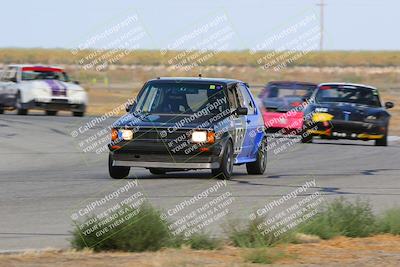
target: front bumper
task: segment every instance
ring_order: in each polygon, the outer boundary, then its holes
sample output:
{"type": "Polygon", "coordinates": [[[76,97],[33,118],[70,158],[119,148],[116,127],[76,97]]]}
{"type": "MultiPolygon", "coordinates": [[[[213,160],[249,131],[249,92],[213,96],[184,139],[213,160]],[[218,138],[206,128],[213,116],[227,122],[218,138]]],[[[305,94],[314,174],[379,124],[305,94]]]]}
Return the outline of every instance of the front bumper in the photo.
{"type": "Polygon", "coordinates": [[[320,136],[324,138],[335,139],[340,139],[363,140],[375,140],[380,139],[384,137],[386,132],[386,127],[381,124],[377,123],[373,123],[352,121],[336,120],[332,120],[328,122],[330,123],[322,122],[314,123],[314,127],[312,129],[308,129],[307,132],[315,136],[320,136]]]}
{"type": "Polygon", "coordinates": [[[33,100],[29,102],[25,103],[22,104],[22,108],[27,109],[34,109],[53,110],[58,110],[56,111],[64,110],[71,111],[84,112],[86,107],[87,106],[83,103],[72,103],[67,100],[69,99],[52,99],[52,100],[44,102],[39,100],[33,100]]]}
{"type": "Polygon", "coordinates": [[[212,169],[220,167],[220,161],[219,157],[211,154],[185,155],[160,154],[132,152],[128,152],[118,151],[111,152],[111,158],[113,162],[113,166],[126,166],[133,167],[156,168],[179,169],[212,169]]]}
{"type": "MultiPolygon", "coordinates": [[[[223,151],[223,142],[217,142],[211,145],[202,145],[190,151],[184,149],[174,152],[167,144],[160,140],[135,140],[131,141],[120,141],[116,147],[109,144],[110,154],[113,166],[124,166],[135,167],[154,168],[177,169],[215,169],[220,167],[221,156],[223,151]],[[207,150],[202,151],[204,148],[207,150]]],[[[136,139],[140,139],[139,135],[136,139]]]]}
{"type": "Polygon", "coordinates": [[[177,169],[210,169],[219,168],[220,164],[218,162],[206,163],[186,163],[184,162],[180,163],[172,162],[174,163],[162,162],[152,162],[130,161],[125,161],[113,160],[113,166],[125,166],[134,167],[155,168],[177,169]]]}

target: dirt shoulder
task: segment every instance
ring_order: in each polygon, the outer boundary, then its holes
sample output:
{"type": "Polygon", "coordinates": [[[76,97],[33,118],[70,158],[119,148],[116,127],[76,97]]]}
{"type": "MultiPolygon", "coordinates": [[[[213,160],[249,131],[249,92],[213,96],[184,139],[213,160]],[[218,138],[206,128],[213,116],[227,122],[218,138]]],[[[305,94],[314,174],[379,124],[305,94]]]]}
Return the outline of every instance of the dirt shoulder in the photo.
{"type": "MultiPolygon", "coordinates": [[[[16,254],[0,254],[0,267],[22,267],[51,266],[57,267],[86,266],[90,267],[95,266],[149,267],[208,266],[262,266],[264,265],[245,262],[244,257],[248,250],[227,246],[220,250],[212,251],[199,251],[187,249],[166,249],[158,252],[128,253],[119,252],[109,253],[94,253],[90,251],[62,251],[50,250],[38,252],[33,251],[16,254]]],[[[265,266],[400,266],[400,236],[380,235],[366,238],[349,238],[341,237],[326,241],[321,241],[317,243],[279,245],[275,250],[283,252],[284,256],[271,265],[265,266]]]]}

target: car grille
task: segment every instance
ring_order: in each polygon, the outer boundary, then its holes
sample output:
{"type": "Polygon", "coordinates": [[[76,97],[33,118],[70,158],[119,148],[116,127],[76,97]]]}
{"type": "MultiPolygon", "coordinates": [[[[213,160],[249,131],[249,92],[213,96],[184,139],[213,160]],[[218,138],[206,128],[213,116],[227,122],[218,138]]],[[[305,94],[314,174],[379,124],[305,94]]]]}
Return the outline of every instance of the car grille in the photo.
{"type": "Polygon", "coordinates": [[[52,102],[52,103],[63,104],[68,103],[68,99],[54,99],[53,97],[52,102]]]}
{"type": "Polygon", "coordinates": [[[161,140],[166,141],[180,139],[178,140],[184,141],[188,139],[188,132],[192,129],[181,129],[174,131],[168,131],[168,128],[145,128],[141,127],[138,131],[135,132],[135,140],[161,140]]]}

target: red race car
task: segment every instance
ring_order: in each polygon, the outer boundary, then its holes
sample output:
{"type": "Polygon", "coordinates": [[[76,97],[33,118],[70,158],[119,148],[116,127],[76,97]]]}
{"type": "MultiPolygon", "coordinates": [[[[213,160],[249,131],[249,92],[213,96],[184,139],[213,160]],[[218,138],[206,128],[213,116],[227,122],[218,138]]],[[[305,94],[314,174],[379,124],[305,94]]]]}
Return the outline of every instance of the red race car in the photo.
{"type": "Polygon", "coordinates": [[[287,134],[301,134],[303,125],[303,104],[311,95],[313,91],[317,88],[317,84],[304,82],[284,81],[274,81],[268,83],[259,96],[264,107],[263,115],[267,132],[287,134]]]}

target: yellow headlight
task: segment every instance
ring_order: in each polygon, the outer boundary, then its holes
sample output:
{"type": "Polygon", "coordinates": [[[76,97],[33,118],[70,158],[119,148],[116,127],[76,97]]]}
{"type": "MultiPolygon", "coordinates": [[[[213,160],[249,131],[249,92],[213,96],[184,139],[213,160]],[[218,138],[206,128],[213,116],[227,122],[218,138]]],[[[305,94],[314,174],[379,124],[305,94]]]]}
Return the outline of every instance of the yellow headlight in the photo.
{"type": "Polygon", "coordinates": [[[332,120],[334,116],[328,113],[314,113],[312,119],[315,122],[324,122],[332,120]]]}

